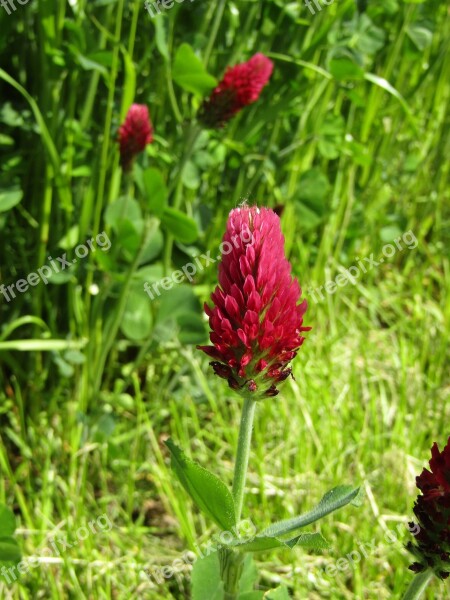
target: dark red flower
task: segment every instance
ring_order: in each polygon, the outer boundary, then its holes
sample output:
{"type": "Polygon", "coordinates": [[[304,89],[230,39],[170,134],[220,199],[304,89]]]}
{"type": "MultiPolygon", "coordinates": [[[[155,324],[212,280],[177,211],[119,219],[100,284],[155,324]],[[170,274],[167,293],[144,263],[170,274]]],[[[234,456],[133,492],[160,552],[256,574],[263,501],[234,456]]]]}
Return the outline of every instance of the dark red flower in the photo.
{"type": "Polygon", "coordinates": [[[144,105],[134,104],[130,107],[124,122],[120,127],[118,138],[120,150],[120,161],[122,168],[126,171],[130,169],[136,155],[144,150],[147,144],[150,144],[153,140],[153,128],[150,120],[148,108],[144,105]]]}
{"type": "Polygon", "coordinates": [[[291,267],[284,253],[284,239],[281,231],[279,217],[269,208],[245,207],[231,210],[221,248],[222,258],[219,268],[219,283],[211,297],[215,305],[212,309],[204,304],[211,328],[210,339],[213,345],[198,347],[214,359],[211,365],[217,375],[228,380],[229,386],[246,394],[251,393],[255,399],[265,396],[275,396],[278,392],[276,384],[286,379],[291,373],[288,363],[294,358],[304,339],[301,333],[311,328],[302,326],[307,305],[305,300],[299,304],[301,290],[297,280],[291,276],[291,267]]]}
{"type": "Polygon", "coordinates": [[[414,555],[419,560],[411,565],[410,569],[416,572],[420,572],[431,567],[437,576],[445,580],[450,574],[450,436],[446,446],[441,453],[435,442],[431,449],[432,457],[429,462],[431,470],[425,469],[416,479],[417,486],[423,494],[418,496],[413,510],[418,520],[419,532],[416,536],[416,545],[410,542],[407,547],[414,555]]]}
{"type": "Polygon", "coordinates": [[[273,62],[261,53],[257,53],[247,62],[228,68],[222,80],[212,92],[210,97],[203,102],[199,115],[200,121],[205,125],[212,128],[221,127],[244,107],[250,105],[258,99],[262,90],[270,79],[273,69],[273,62]]]}

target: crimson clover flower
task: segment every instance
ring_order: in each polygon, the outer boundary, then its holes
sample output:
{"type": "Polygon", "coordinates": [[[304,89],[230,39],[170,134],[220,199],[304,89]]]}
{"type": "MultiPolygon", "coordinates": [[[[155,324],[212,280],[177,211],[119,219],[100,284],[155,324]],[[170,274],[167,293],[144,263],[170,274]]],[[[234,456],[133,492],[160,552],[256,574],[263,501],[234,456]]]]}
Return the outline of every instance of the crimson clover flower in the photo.
{"type": "MultiPolygon", "coordinates": [[[[429,463],[431,471],[424,469],[416,479],[416,484],[422,494],[417,497],[413,510],[417,518],[420,530],[415,539],[417,544],[408,543],[407,547],[418,560],[409,567],[413,572],[422,572],[430,567],[439,578],[444,579],[450,575],[450,436],[445,447],[441,453],[436,443],[434,443],[431,451],[432,457],[429,463]]],[[[415,525],[411,523],[410,528],[415,525]]]]}
{"type": "Polygon", "coordinates": [[[229,387],[250,395],[255,399],[279,394],[276,385],[286,379],[291,373],[288,363],[293,359],[304,340],[302,333],[311,328],[302,326],[307,305],[306,300],[300,303],[301,289],[298,282],[291,274],[291,266],[285,255],[279,217],[270,208],[244,207],[235,209],[230,212],[222,245],[222,259],[219,265],[219,284],[211,296],[214,307],[205,306],[211,328],[210,339],[213,345],[198,347],[215,360],[210,363],[217,375],[228,380],[229,387]]]}
{"type": "Polygon", "coordinates": [[[248,61],[228,68],[222,80],[212,92],[209,98],[204,101],[200,110],[199,119],[206,127],[220,128],[238,112],[245,107],[255,102],[270,79],[273,69],[273,62],[261,53],[257,53],[248,61]]]}
{"type": "Polygon", "coordinates": [[[119,129],[118,139],[120,152],[120,161],[122,168],[126,171],[130,170],[134,159],[136,155],[144,150],[146,146],[153,141],[153,129],[149,114],[148,106],[137,104],[132,104],[127,114],[124,122],[119,129]]]}

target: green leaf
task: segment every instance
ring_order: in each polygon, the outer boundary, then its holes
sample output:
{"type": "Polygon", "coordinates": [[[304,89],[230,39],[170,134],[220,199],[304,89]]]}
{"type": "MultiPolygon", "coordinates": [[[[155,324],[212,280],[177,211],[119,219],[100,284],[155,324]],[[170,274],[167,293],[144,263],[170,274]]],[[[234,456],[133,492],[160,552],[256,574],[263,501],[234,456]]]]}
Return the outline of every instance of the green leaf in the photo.
{"type": "Polygon", "coordinates": [[[339,81],[350,80],[358,80],[363,79],[364,75],[364,70],[351,59],[346,57],[342,57],[338,58],[334,58],[330,61],[329,66],[329,70],[333,77],[339,81]]]}
{"type": "Polygon", "coordinates": [[[245,557],[244,562],[243,571],[239,583],[239,598],[246,593],[252,593],[258,579],[258,570],[253,560],[253,557],[249,554],[245,557]]]}
{"type": "MultiPolygon", "coordinates": [[[[39,108],[37,103],[32,96],[28,93],[26,89],[24,88],[4,70],[0,68],[0,78],[11,85],[13,87],[26,99],[30,106],[40,130],[41,138],[49,154],[54,168],[57,173],[60,171],[60,156],[51,137],[45,121],[39,108]]],[[[63,200],[65,200],[65,196],[63,196],[63,200]]]]}
{"type": "Polygon", "coordinates": [[[90,177],[92,173],[92,170],[90,166],[86,165],[80,165],[79,167],[75,167],[72,171],[71,174],[72,178],[83,177],[90,177]]]}
{"type": "Polygon", "coordinates": [[[13,146],[14,144],[14,139],[11,137],[7,135],[3,134],[0,133],[0,145],[3,146],[13,146]]]}
{"type": "Polygon", "coordinates": [[[132,197],[122,196],[108,206],[104,214],[105,224],[113,229],[120,241],[121,248],[127,251],[132,255],[127,258],[132,260],[141,242],[144,223],[141,210],[139,203],[132,197]]]}
{"type": "Polygon", "coordinates": [[[61,377],[68,378],[72,377],[74,374],[74,367],[59,356],[57,355],[53,357],[53,361],[56,365],[59,373],[61,377]]]}
{"type": "Polygon", "coordinates": [[[68,250],[75,247],[78,242],[79,238],[79,226],[80,225],[76,224],[71,227],[59,241],[57,245],[65,250],[68,250]]]}
{"type": "Polygon", "coordinates": [[[402,229],[400,229],[398,225],[394,224],[382,228],[379,235],[382,242],[387,243],[392,241],[396,238],[402,235],[402,229]]]}
{"type": "Polygon", "coordinates": [[[355,163],[362,166],[369,166],[372,162],[372,156],[369,152],[367,145],[362,144],[353,140],[347,139],[349,140],[345,140],[345,147],[344,149],[345,153],[350,155],[355,163]]]}
{"type": "Polygon", "coordinates": [[[155,227],[149,236],[148,240],[142,250],[142,253],[139,265],[148,263],[153,260],[158,256],[159,256],[162,250],[164,242],[163,234],[159,228],[159,222],[157,227],[155,227]]]}
{"type": "Polygon", "coordinates": [[[198,231],[196,222],[190,217],[189,217],[182,212],[172,207],[166,207],[161,217],[161,224],[173,235],[175,239],[183,243],[189,244],[194,242],[198,237],[198,231]]]}
{"type": "Polygon", "coordinates": [[[116,427],[116,423],[114,417],[109,414],[105,414],[100,417],[95,425],[91,428],[92,436],[92,441],[99,443],[103,443],[109,439],[112,435],[116,427]]]}
{"type": "Polygon", "coordinates": [[[345,124],[341,115],[327,115],[324,120],[319,129],[319,135],[320,137],[318,147],[321,154],[328,159],[336,159],[339,155],[343,144],[345,129],[345,124]]]}
{"type": "Polygon", "coordinates": [[[165,321],[177,319],[180,315],[190,314],[195,313],[201,315],[201,306],[199,301],[192,289],[192,287],[186,284],[181,283],[176,285],[171,289],[164,293],[164,302],[161,303],[156,319],[158,323],[162,323],[165,321]]]}
{"type": "Polygon", "coordinates": [[[325,173],[316,168],[313,168],[301,174],[299,184],[299,199],[313,209],[318,209],[322,212],[330,186],[329,181],[325,173]]]}
{"type": "Polygon", "coordinates": [[[204,514],[208,516],[225,531],[232,531],[236,525],[235,508],[234,501],[230,491],[226,485],[217,477],[190,459],[170,439],[165,442],[171,453],[172,457],[171,465],[181,483],[199,508],[204,514]]]}
{"type": "Polygon", "coordinates": [[[170,57],[169,52],[167,40],[168,35],[167,30],[166,23],[166,19],[160,18],[153,18],[152,21],[155,27],[155,40],[156,46],[160,53],[163,58],[168,62],[170,57]]]}
{"type": "Polygon", "coordinates": [[[162,341],[167,341],[178,335],[178,339],[184,344],[197,344],[205,341],[206,334],[205,323],[201,316],[201,305],[191,286],[184,284],[179,284],[173,283],[172,289],[164,290],[159,284],[155,292],[149,277],[150,292],[154,297],[153,299],[150,295],[150,300],[157,299],[161,300],[158,312],[156,318],[157,327],[155,329],[155,335],[162,341]]]}
{"type": "Polygon", "coordinates": [[[293,549],[298,546],[310,550],[323,550],[329,548],[329,544],[319,532],[314,533],[308,533],[302,534],[290,539],[286,540],[281,539],[274,536],[261,535],[256,537],[249,541],[231,544],[232,546],[241,552],[258,552],[270,550],[278,548],[286,548],[293,549]]]}
{"type": "Polygon", "coordinates": [[[178,335],[179,340],[183,344],[201,344],[207,340],[207,333],[204,320],[201,316],[195,313],[186,313],[178,316],[177,323],[180,328],[178,335]]]}
{"type": "Polygon", "coordinates": [[[183,170],[182,177],[182,181],[184,186],[188,188],[193,190],[198,189],[200,185],[200,181],[199,172],[197,167],[195,163],[189,160],[186,164],[183,170]]]}
{"type": "Polygon", "coordinates": [[[374,25],[371,19],[365,14],[360,16],[357,31],[355,32],[356,44],[356,48],[362,52],[370,55],[374,54],[384,46],[385,42],[385,32],[380,28],[374,25]]]}
{"type": "Polygon", "coordinates": [[[413,23],[406,28],[406,32],[416,47],[421,51],[422,51],[431,46],[433,38],[433,32],[417,23],[413,23]]]}
{"type": "Polygon", "coordinates": [[[296,547],[301,547],[307,550],[311,550],[318,551],[329,549],[329,544],[323,536],[318,531],[313,533],[308,533],[302,534],[292,539],[285,542],[286,545],[292,549],[296,547]]]}
{"type": "Polygon", "coordinates": [[[173,78],[176,83],[185,90],[201,96],[205,95],[217,85],[217,80],[207,72],[202,62],[195,54],[191,46],[184,42],[178,49],[175,56],[172,73],[173,78]]]}
{"type": "Polygon", "coordinates": [[[144,292],[141,287],[135,289],[131,288],[126,304],[121,324],[121,330],[127,338],[133,341],[143,340],[149,336],[152,330],[152,316],[149,298],[144,292]]]}
{"type": "Polygon", "coordinates": [[[125,219],[120,224],[116,232],[118,241],[120,239],[120,249],[123,251],[124,257],[128,262],[132,262],[141,244],[142,240],[143,222],[139,223],[125,219]]]}
{"type": "MultiPolygon", "coordinates": [[[[220,578],[220,568],[218,555],[215,549],[213,553],[203,558],[198,558],[194,564],[191,577],[192,585],[192,600],[223,600],[223,585],[220,578]]],[[[263,596],[263,592],[253,590],[258,578],[258,571],[254,563],[251,555],[247,555],[244,560],[244,565],[243,570],[239,584],[239,593],[238,600],[262,600],[263,596]]]]}
{"type": "Polygon", "coordinates": [[[91,71],[92,70],[97,71],[106,77],[108,75],[108,71],[103,65],[99,63],[94,61],[78,52],[76,52],[74,58],[81,68],[87,71],[91,71]]]}
{"type": "Polygon", "coordinates": [[[1,106],[0,111],[0,122],[1,122],[10,127],[26,128],[26,120],[23,114],[23,111],[19,112],[12,106],[10,102],[7,102],[1,106]]]}
{"type": "Polygon", "coordinates": [[[133,198],[125,196],[121,196],[107,207],[104,217],[106,225],[111,226],[117,233],[120,229],[122,224],[125,220],[134,223],[137,229],[142,230],[143,225],[142,212],[138,202],[133,198]]]}
{"type": "Polygon", "coordinates": [[[418,133],[416,124],[413,115],[412,111],[408,104],[401,94],[385,79],[371,73],[364,73],[364,79],[378,86],[389,93],[398,100],[405,112],[408,117],[410,122],[413,127],[415,132],[418,133]]]}
{"type": "Polygon", "coordinates": [[[19,562],[21,558],[21,554],[20,549],[16,540],[11,537],[0,537],[0,564],[10,562],[15,563],[19,562]]]}
{"type": "Polygon", "coordinates": [[[73,349],[69,350],[64,353],[64,360],[71,364],[80,365],[85,363],[86,361],[86,355],[81,352],[77,350],[73,349]]]}
{"type": "MultiPolygon", "coordinates": [[[[100,50],[87,54],[86,57],[91,60],[98,64],[102,65],[108,68],[108,69],[112,67],[113,61],[113,52],[105,50],[100,50]]],[[[66,23],[68,22],[66,19],[66,23]]]]}
{"type": "Polygon", "coordinates": [[[134,100],[136,88],[136,70],[132,58],[124,46],[121,46],[121,51],[123,55],[124,65],[124,73],[125,75],[122,87],[122,100],[120,116],[120,121],[123,122],[128,111],[134,100]]]}
{"type": "Polygon", "coordinates": [[[0,538],[9,536],[13,534],[15,530],[15,517],[12,511],[4,505],[0,505],[0,538]]]}
{"type": "Polygon", "coordinates": [[[298,217],[298,221],[301,225],[302,230],[307,231],[315,228],[321,223],[322,219],[316,212],[310,209],[306,206],[302,204],[298,203],[295,208],[296,216],[298,217]]]}
{"type": "Polygon", "coordinates": [[[194,564],[191,577],[192,587],[192,600],[223,600],[223,584],[220,575],[220,566],[217,551],[202,558],[198,558],[194,564]]]}
{"type": "Polygon", "coordinates": [[[21,554],[19,546],[16,540],[11,536],[15,530],[15,519],[14,515],[10,509],[3,505],[0,505],[0,583],[2,579],[8,583],[1,572],[1,568],[17,565],[21,559],[21,554]]]}
{"type": "Polygon", "coordinates": [[[153,265],[148,265],[139,269],[133,273],[133,279],[137,281],[142,285],[146,282],[150,283],[154,283],[160,280],[163,276],[163,270],[162,265],[158,264],[151,264],[153,265]]]}
{"type": "Polygon", "coordinates": [[[263,536],[257,536],[249,541],[241,542],[242,543],[236,542],[231,545],[241,552],[261,552],[274,549],[276,548],[287,547],[286,543],[280,540],[275,537],[263,536]]]}
{"type": "Polygon", "coordinates": [[[329,181],[326,174],[317,168],[313,168],[301,174],[298,189],[298,195],[300,202],[296,203],[296,211],[301,219],[302,228],[306,229],[315,227],[319,224],[326,214],[327,210],[327,199],[330,187],[329,181]]]}
{"type": "Polygon", "coordinates": [[[326,493],[317,506],[309,512],[299,516],[272,524],[262,532],[262,535],[269,537],[277,537],[291,533],[296,530],[317,521],[332,512],[348,504],[358,496],[359,492],[359,488],[354,488],[351,486],[339,486],[326,493]]]}
{"type": "Polygon", "coordinates": [[[18,187],[15,186],[5,190],[0,190],[0,212],[4,212],[9,210],[18,204],[19,204],[22,198],[23,194],[22,190],[18,187]]]}
{"type": "Polygon", "coordinates": [[[289,592],[288,591],[287,587],[283,585],[273,590],[269,591],[265,593],[263,598],[267,600],[290,600],[289,592]]]}
{"type": "Polygon", "coordinates": [[[148,168],[142,174],[144,190],[146,197],[148,206],[151,212],[158,217],[162,215],[167,205],[168,191],[164,180],[159,170],[155,168],[148,168]]]}

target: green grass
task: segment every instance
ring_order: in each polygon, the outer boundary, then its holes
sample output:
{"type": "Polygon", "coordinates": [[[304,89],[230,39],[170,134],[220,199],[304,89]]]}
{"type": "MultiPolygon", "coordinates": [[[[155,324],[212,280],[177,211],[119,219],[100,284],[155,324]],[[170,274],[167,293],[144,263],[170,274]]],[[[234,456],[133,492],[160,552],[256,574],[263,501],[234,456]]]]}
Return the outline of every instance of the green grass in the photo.
{"type": "MultiPolygon", "coordinates": [[[[14,586],[0,585],[0,598],[189,599],[189,581],[182,575],[157,586],[140,576],[141,569],[170,564],[196,543],[207,543],[215,530],[196,510],[171,472],[163,440],[170,436],[191,456],[231,485],[241,406],[223,381],[215,378],[188,331],[174,329],[162,314],[184,303],[194,322],[216,281],[216,266],[202,272],[182,298],[151,303],[135,282],[137,247],[126,255],[125,233],[106,224],[105,211],[121,193],[136,198],[146,218],[154,217],[136,183],[121,177],[114,137],[131,100],[149,104],[156,138],[138,164],[157,168],[169,188],[178,189],[175,203],[198,223],[199,239],[189,246],[176,240],[169,258],[177,269],[195,252],[217,251],[228,211],[244,200],[270,206],[284,204],[282,226],[290,259],[310,303],[304,322],[313,328],[294,363],[295,381],[286,382],[279,397],[258,404],[244,512],[259,528],[312,507],[329,488],[341,483],[361,484],[367,496],[361,508],[349,506],[323,521],[320,528],[332,550],[311,556],[300,550],[258,556],[262,587],[285,581],[294,599],[400,598],[410,581],[407,528],[396,529],[411,520],[416,476],[427,462],[433,440],[442,446],[450,433],[449,373],[449,162],[449,25],[442,2],[368,4],[372,26],[356,21],[353,1],[335,2],[313,17],[304,6],[279,2],[184,2],[159,19],[151,20],[140,2],[78,2],[75,10],[65,3],[36,0],[9,16],[1,12],[0,133],[2,156],[1,190],[22,189],[23,201],[1,215],[0,283],[10,284],[65,251],[57,244],[75,223],[80,225],[72,247],[107,228],[113,242],[110,253],[90,255],[68,280],[37,287],[8,304],[0,299],[0,500],[15,510],[23,557],[36,556],[43,560],[14,586]],[[275,61],[274,78],[259,102],[238,116],[226,129],[200,137],[180,181],[176,171],[185,151],[186,122],[194,116],[201,99],[182,90],[170,77],[173,58],[182,41],[191,44],[211,74],[220,77],[226,65],[242,61],[261,50],[275,61]],[[418,241],[417,248],[400,252],[317,304],[309,293],[367,256],[380,257],[383,246],[411,229],[418,241]],[[69,536],[105,512],[114,525],[46,562],[41,552],[57,534],[69,536]],[[119,326],[128,309],[122,305],[137,287],[152,324],[146,339],[130,339],[119,326]],[[331,576],[330,567],[363,544],[377,548],[349,569],[331,576]],[[397,544],[387,540],[389,530],[397,534],[397,544]],[[93,282],[99,286],[99,295],[89,294],[93,282]]],[[[450,598],[449,587],[435,580],[426,595],[429,600],[450,598]]],[[[164,243],[149,263],[163,268],[170,237],[162,226],[164,243]]]]}

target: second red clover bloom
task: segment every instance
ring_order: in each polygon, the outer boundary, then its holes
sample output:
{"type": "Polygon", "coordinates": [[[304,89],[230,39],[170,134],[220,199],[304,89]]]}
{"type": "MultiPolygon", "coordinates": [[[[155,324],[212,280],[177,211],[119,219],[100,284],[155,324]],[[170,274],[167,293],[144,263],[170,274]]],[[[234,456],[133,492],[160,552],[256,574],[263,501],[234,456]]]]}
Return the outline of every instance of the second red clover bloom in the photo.
{"type": "Polygon", "coordinates": [[[209,98],[204,101],[200,110],[199,119],[205,126],[213,128],[220,128],[236,114],[245,107],[255,102],[270,79],[273,69],[273,62],[261,53],[257,53],[248,61],[228,68],[223,78],[211,94],[209,98]]]}
{"type": "Polygon", "coordinates": [[[126,172],[131,169],[135,156],[144,150],[146,146],[153,141],[153,129],[149,114],[148,106],[144,105],[134,104],[130,107],[124,122],[119,129],[118,139],[120,152],[120,162],[122,167],[126,172]]]}

